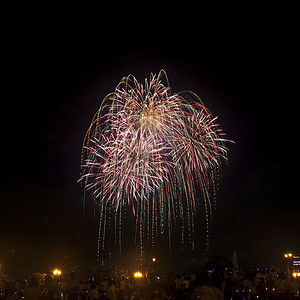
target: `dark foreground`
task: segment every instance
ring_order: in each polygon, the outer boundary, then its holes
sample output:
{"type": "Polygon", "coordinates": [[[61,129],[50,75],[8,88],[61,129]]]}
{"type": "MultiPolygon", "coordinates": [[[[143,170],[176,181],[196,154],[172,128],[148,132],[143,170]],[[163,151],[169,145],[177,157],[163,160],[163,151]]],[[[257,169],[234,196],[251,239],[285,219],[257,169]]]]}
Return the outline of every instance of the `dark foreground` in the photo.
{"type": "Polygon", "coordinates": [[[237,270],[232,271],[228,269],[220,270],[212,269],[199,272],[177,274],[167,273],[163,274],[153,270],[141,271],[140,277],[134,277],[134,270],[127,270],[114,266],[100,268],[74,268],[70,270],[62,270],[60,275],[37,273],[32,274],[25,280],[14,280],[4,273],[0,274],[0,300],[13,300],[24,299],[35,300],[66,299],[70,300],[101,299],[121,300],[126,299],[155,299],[159,300],[166,299],[273,299],[299,299],[300,279],[296,274],[286,274],[271,269],[242,272],[237,270]]]}

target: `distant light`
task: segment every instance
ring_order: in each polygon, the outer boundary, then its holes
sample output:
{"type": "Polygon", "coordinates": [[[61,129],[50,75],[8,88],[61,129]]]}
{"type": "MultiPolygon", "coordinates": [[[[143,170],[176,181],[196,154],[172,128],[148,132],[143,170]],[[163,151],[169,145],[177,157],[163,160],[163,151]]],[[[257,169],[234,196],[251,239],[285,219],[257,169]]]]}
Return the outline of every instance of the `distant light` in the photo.
{"type": "Polygon", "coordinates": [[[57,276],[61,275],[61,270],[57,269],[54,269],[53,271],[53,275],[57,276]]]}
{"type": "Polygon", "coordinates": [[[288,254],[283,255],[285,256],[286,259],[288,256],[288,254]]]}
{"type": "Polygon", "coordinates": [[[141,278],[143,276],[141,272],[138,271],[134,273],[134,277],[137,278],[141,278]]]}
{"type": "Polygon", "coordinates": [[[155,262],[156,260],[155,256],[154,258],[153,256],[152,261],[155,262]]]}

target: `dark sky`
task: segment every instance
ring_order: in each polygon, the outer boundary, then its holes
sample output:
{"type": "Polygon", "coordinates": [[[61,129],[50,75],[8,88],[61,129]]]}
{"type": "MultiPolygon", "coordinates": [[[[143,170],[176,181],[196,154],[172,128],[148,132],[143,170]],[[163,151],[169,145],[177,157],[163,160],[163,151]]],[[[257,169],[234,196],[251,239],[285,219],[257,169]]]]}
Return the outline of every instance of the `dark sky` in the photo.
{"type": "Polygon", "coordinates": [[[196,22],[189,27],[164,28],[162,24],[155,31],[148,23],[140,33],[134,32],[133,28],[108,32],[99,25],[99,30],[79,32],[79,27],[63,29],[50,26],[39,27],[36,23],[20,26],[7,37],[6,55],[2,57],[5,76],[2,103],[2,151],[0,241],[0,255],[6,258],[10,248],[22,259],[31,264],[49,264],[67,255],[77,261],[94,261],[96,250],[97,222],[92,218],[92,207],[88,206],[84,219],[81,201],[82,191],[77,181],[80,175],[80,157],[83,138],[93,115],[98,108],[103,97],[113,90],[122,77],[132,73],[140,81],[163,68],[167,71],[172,91],[191,90],[198,94],[205,104],[218,119],[220,126],[236,144],[229,144],[229,167],[223,167],[212,230],[212,254],[221,254],[230,257],[236,248],[240,262],[246,266],[281,264],[282,253],[287,250],[300,252],[299,225],[298,169],[297,84],[296,54],[292,23],[282,25],[282,21],[257,14],[250,17],[234,19],[230,24],[225,21],[213,29],[211,23],[204,26],[196,22]]]}

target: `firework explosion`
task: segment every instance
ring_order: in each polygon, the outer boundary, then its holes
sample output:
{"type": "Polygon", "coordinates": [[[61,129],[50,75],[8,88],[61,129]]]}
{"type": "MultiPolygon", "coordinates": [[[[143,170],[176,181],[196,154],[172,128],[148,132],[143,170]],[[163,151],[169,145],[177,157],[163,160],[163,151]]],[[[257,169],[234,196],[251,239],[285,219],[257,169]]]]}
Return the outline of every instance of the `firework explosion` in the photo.
{"type": "MultiPolygon", "coordinates": [[[[161,69],[158,76],[150,74],[150,80],[145,79],[145,85],[139,83],[132,74],[122,79],[113,93],[106,96],[94,117],[84,139],[82,155],[82,173],[81,180],[86,190],[91,190],[95,201],[99,204],[100,224],[98,243],[98,258],[101,245],[105,248],[105,230],[114,221],[115,240],[119,240],[120,252],[122,236],[121,232],[123,215],[129,207],[135,217],[135,239],[143,248],[143,240],[154,246],[157,235],[167,235],[170,248],[172,243],[172,233],[176,223],[180,224],[181,240],[188,239],[193,248],[192,236],[194,231],[194,219],[201,202],[204,204],[207,225],[212,211],[219,166],[222,159],[227,160],[227,150],[225,143],[224,134],[215,122],[215,119],[196,94],[190,92],[171,94],[166,73],[161,69]]],[[[209,242],[207,234],[207,246],[209,242]]]]}

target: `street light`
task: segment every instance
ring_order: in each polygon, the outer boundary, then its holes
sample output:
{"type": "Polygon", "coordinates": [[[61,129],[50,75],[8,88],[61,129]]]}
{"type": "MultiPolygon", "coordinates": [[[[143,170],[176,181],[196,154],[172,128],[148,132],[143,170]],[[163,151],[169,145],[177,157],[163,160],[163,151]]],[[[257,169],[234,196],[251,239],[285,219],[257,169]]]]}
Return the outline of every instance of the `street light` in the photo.
{"type": "Polygon", "coordinates": [[[60,269],[54,269],[52,273],[53,273],[54,276],[58,276],[62,274],[60,273],[62,273],[60,269]]]}
{"type": "Polygon", "coordinates": [[[137,278],[141,278],[143,276],[141,272],[139,271],[138,271],[134,273],[134,277],[137,278]]]}
{"type": "Polygon", "coordinates": [[[286,259],[286,265],[289,279],[290,279],[291,273],[290,266],[291,268],[291,259],[293,258],[293,254],[291,253],[285,253],[284,256],[286,259]]]}
{"type": "Polygon", "coordinates": [[[154,256],[152,259],[153,262],[156,262],[156,258],[154,256]]]}

